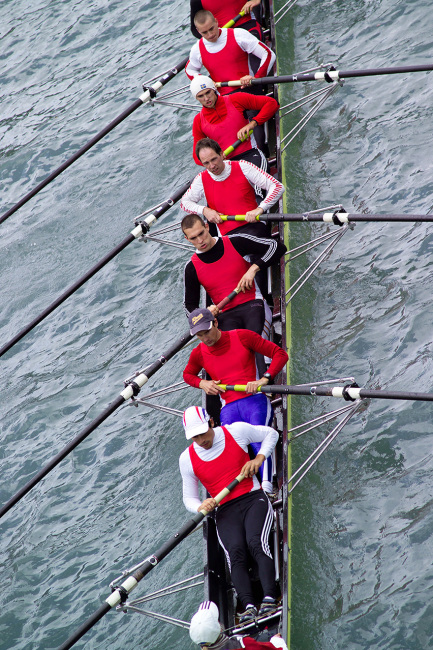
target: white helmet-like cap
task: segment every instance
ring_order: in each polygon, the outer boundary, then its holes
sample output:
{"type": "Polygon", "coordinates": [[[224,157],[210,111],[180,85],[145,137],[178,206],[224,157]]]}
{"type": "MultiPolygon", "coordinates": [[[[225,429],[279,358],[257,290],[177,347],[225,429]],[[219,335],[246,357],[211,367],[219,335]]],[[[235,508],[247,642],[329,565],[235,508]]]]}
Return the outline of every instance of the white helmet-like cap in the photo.
{"type": "Polygon", "coordinates": [[[193,642],[199,644],[213,644],[218,638],[221,632],[221,627],[219,621],[219,613],[217,605],[211,601],[205,601],[200,606],[196,614],[192,617],[189,632],[190,636],[193,642]]]}
{"type": "Polygon", "coordinates": [[[193,97],[195,99],[198,93],[202,90],[209,88],[217,91],[215,84],[211,78],[204,75],[196,75],[191,82],[190,86],[190,90],[193,97]]]}

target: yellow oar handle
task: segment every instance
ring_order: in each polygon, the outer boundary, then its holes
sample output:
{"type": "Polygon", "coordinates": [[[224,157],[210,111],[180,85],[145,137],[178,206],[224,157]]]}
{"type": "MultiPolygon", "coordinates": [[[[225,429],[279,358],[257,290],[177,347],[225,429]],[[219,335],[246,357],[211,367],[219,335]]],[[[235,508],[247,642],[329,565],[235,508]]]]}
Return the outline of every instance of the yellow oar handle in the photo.
{"type": "Polygon", "coordinates": [[[237,16],[226,23],[223,27],[224,28],[229,28],[233,27],[240,18],[245,16],[247,12],[241,11],[237,16]]]}
{"type": "Polygon", "coordinates": [[[222,82],[216,82],[215,84],[217,88],[222,87],[240,87],[242,84],[243,83],[239,80],[230,80],[232,81],[222,82]]]}
{"type": "MultiPolygon", "coordinates": [[[[241,472],[232,482],[214,497],[214,498],[218,505],[229,493],[233,491],[233,490],[245,477],[241,472]]],[[[203,509],[198,511],[205,516],[209,514],[207,510],[203,509]]]]}
{"type": "MultiPolygon", "coordinates": [[[[234,385],[218,384],[224,391],[231,390],[238,392],[246,392],[246,385],[234,385]]],[[[260,385],[257,389],[258,393],[260,391],[261,393],[261,387],[260,385]]]]}
{"type": "MultiPolygon", "coordinates": [[[[232,153],[239,145],[246,141],[247,137],[243,140],[239,139],[227,148],[223,153],[226,157],[232,153]]],[[[248,138],[249,137],[253,134],[253,130],[250,130],[248,134],[248,138]]]]}
{"type": "MultiPolygon", "coordinates": [[[[245,221],[245,215],[220,215],[221,219],[224,221],[245,221]]],[[[259,221],[261,215],[258,215],[255,217],[256,221],[259,221]]]]}

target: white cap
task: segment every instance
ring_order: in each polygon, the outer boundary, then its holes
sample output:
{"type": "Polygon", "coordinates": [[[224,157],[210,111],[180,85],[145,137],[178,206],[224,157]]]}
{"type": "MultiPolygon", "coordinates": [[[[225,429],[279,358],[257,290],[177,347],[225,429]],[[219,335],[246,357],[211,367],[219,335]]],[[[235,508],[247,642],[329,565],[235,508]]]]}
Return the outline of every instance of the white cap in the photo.
{"type": "Polygon", "coordinates": [[[211,601],[205,601],[200,606],[196,614],[192,617],[189,632],[192,641],[198,644],[212,644],[217,640],[221,632],[221,627],[218,619],[219,617],[219,613],[217,605],[211,601]]]}
{"type": "Polygon", "coordinates": [[[197,75],[192,79],[190,86],[190,90],[193,97],[195,99],[197,95],[200,91],[205,89],[210,88],[217,91],[215,84],[211,78],[204,75],[197,75]]]}
{"type": "Polygon", "coordinates": [[[209,428],[209,421],[210,417],[204,408],[196,406],[192,406],[184,411],[183,418],[183,422],[186,438],[190,439],[193,437],[207,432],[209,428]]]}

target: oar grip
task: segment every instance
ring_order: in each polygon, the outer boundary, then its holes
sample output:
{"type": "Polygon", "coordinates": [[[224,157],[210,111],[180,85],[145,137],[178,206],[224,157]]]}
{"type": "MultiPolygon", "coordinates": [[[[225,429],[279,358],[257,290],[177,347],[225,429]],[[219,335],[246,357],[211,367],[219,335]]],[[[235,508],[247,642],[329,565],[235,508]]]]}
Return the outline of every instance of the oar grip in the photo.
{"type": "Polygon", "coordinates": [[[223,27],[224,28],[230,28],[234,26],[240,19],[246,15],[247,14],[243,11],[242,11],[232,19],[226,23],[223,27]]]}
{"type": "MultiPolygon", "coordinates": [[[[245,477],[241,472],[231,483],[217,494],[214,498],[218,505],[228,494],[230,494],[245,477]]],[[[207,510],[203,509],[203,510],[198,511],[205,516],[209,514],[207,510]]]]}
{"type": "Polygon", "coordinates": [[[215,306],[220,310],[240,293],[240,289],[235,288],[234,290],[219,303],[215,306]]]}

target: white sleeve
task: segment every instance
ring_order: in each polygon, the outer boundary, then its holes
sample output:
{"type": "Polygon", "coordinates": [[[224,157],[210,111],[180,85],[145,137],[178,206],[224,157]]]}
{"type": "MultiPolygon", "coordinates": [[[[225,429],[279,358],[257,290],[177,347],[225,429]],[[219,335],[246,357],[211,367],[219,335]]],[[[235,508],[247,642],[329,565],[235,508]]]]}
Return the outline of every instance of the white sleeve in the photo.
{"type": "Polygon", "coordinates": [[[185,212],[189,214],[196,214],[203,215],[203,211],[207,204],[205,197],[205,194],[201,177],[201,173],[196,176],[190,187],[181,199],[180,208],[185,212]],[[204,203],[199,203],[200,201],[204,203]]]}
{"type": "Polygon", "coordinates": [[[181,455],[179,459],[179,466],[182,478],[183,486],[183,501],[187,510],[196,514],[197,512],[197,508],[201,505],[202,501],[199,497],[199,482],[193,471],[188,448],[181,455]]]}
{"type": "Polygon", "coordinates": [[[276,648],[278,648],[284,650],[288,650],[287,646],[285,642],[281,637],[280,637],[275,636],[271,637],[270,642],[276,648]]]}
{"type": "Polygon", "coordinates": [[[189,60],[185,69],[187,76],[191,79],[199,74],[202,67],[202,61],[199,47],[198,42],[193,45],[190,52],[189,60]]]}
{"type": "Polygon", "coordinates": [[[258,425],[252,425],[245,422],[236,422],[226,426],[232,436],[239,445],[246,449],[247,445],[253,442],[261,442],[260,450],[256,453],[262,454],[267,458],[272,452],[278,440],[279,435],[277,431],[271,427],[258,425]]]}
{"type": "Polygon", "coordinates": [[[265,190],[267,193],[265,197],[258,206],[266,210],[273,206],[277,202],[284,192],[285,188],[279,181],[250,162],[240,160],[239,163],[242,171],[244,175],[253,187],[256,185],[265,190]]]}
{"type": "Polygon", "coordinates": [[[246,52],[255,56],[260,59],[259,70],[265,64],[268,58],[267,74],[271,71],[276,59],[275,53],[263,43],[245,29],[234,28],[234,32],[235,38],[239,46],[246,52]]]}

